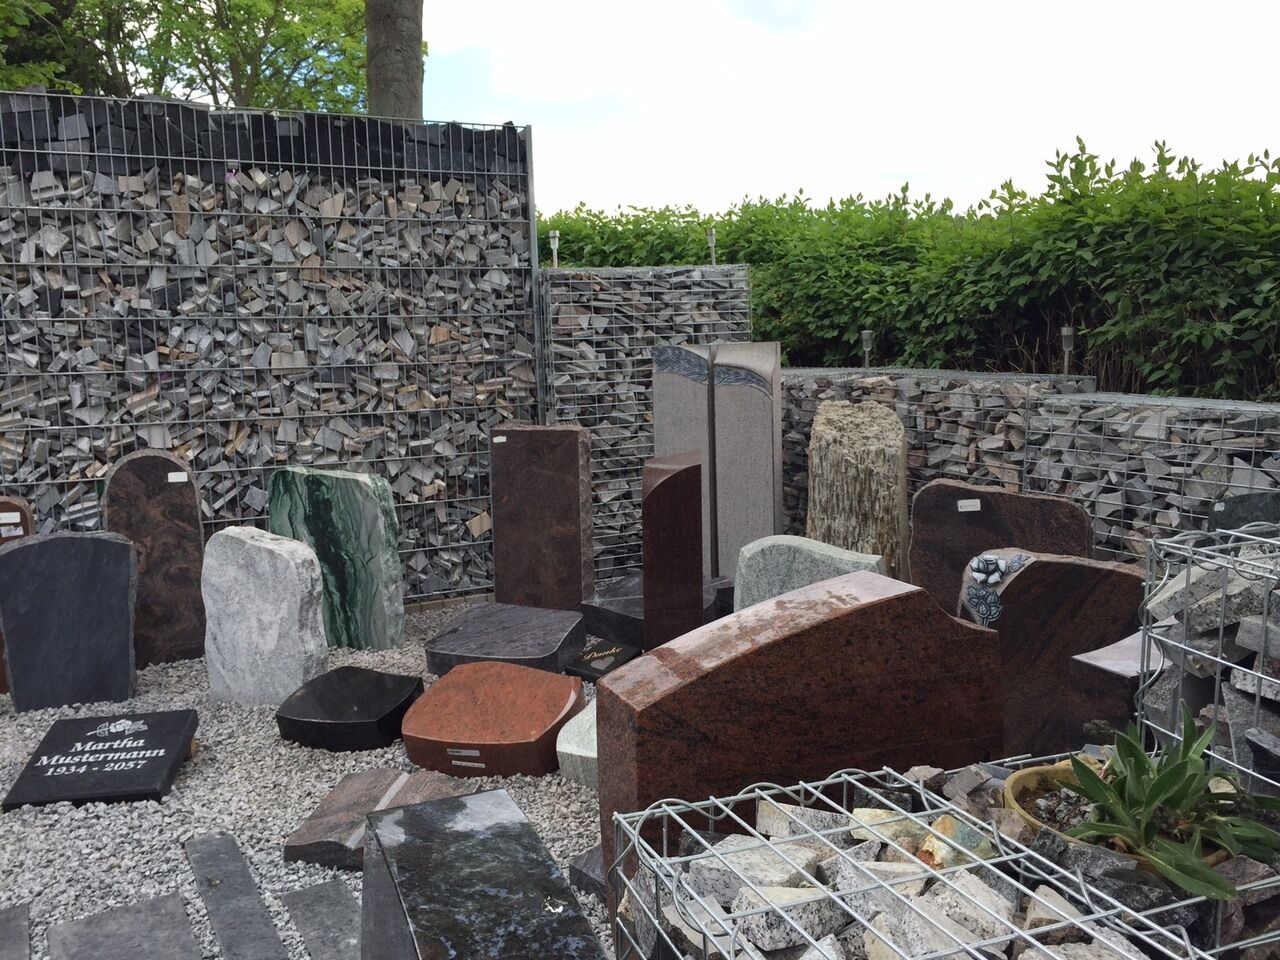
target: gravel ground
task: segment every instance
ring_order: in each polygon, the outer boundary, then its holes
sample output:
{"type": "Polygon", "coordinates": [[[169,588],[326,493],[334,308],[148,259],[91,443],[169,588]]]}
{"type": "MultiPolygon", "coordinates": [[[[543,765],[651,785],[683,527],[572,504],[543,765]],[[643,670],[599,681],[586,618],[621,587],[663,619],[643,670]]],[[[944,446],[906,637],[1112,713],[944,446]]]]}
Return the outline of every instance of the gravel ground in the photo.
{"type": "MultiPolygon", "coordinates": [[[[387,766],[414,771],[400,742],[383,750],[335,754],[283,742],[277,733],[273,708],[248,708],[211,700],[203,660],[151,667],[138,673],[138,694],[130,701],[15,713],[10,696],[0,696],[0,790],[7,790],[55,718],[186,708],[197,709],[199,753],[182,767],[170,795],[160,802],[45,806],[0,814],[0,908],[32,901],[32,960],[47,959],[46,926],[173,892],[181,893],[205,958],[222,958],[182,848],[186,840],[205,833],[231,833],[250,863],[291,959],[309,960],[279,895],[340,876],[359,897],[360,874],[282,862],[283,841],[343,775],[354,771],[387,766]]],[[[478,789],[503,787],[510,792],[566,874],[568,859],[598,843],[598,810],[594,791],[554,774],[544,777],[476,778],[478,789]]],[[[330,666],[355,664],[398,673],[422,674],[425,666],[419,640],[437,631],[462,609],[456,606],[409,615],[406,646],[387,651],[331,650],[330,666]]],[[[606,911],[596,898],[581,894],[584,910],[609,950],[606,911]]]]}

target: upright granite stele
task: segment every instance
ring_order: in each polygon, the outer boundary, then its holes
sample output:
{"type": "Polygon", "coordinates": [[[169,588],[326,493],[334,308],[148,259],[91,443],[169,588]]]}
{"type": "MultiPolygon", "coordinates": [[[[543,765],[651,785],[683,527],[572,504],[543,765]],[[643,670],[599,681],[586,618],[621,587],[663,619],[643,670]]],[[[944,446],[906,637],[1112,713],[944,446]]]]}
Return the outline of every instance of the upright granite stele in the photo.
{"type": "Polygon", "coordinates": [[[908,530],[907,489],[907,438],[902,422],[892,409],[870,402],[825,401],[820,406],[813,422],[809,450],[809,495],[806,533],[810,538],[856,552],[881,556],[889,576],[905,577],[908,530]]]}
{"type": "Polygon", "coordinates": [[[695,628],[704,622],[703,601],[703,560],[700,494],[702,467],[699,454],[689,452],[649,459],[644,463],[642,490],[642,530],[644,618],[644,648],[651,649],[695,628]]]}
{"type": "MultiPolygon", "coordinates": [[[[0,496],[0,546],[33,534],[35,530],[34,516],[29,504],[22,498],[10,496],[0,496]]],[[[7,673],[5,666],[3,633],[0,629],[0,694],[9,692],[7,673]]]]}
{"type": "Polygon", "coordinates": [[[734,610],[738,610],[824,580],[860,571],[884,574],[884,562],[881,557],[853,552],[803,537],[788,535],[775,535],[762,538],[743,547],[739,555],[735,580],[734,610]]]}
{"type": "Polygon", "coordinates": [[[314,551],[304,543],[250,527],[228,527],[215,533],[206,545],[202,581],[207,623],[205,650],[211,694],[215,699],[251,705],[278,705],[308,681],[325,671],[328,653],[322,616],[323,586],[321,568],[314,551]]]}
{"type": "Polygon", "coordinates": [[[269,528],[272,533],[301,541],[312,548],[320,563],[324,581],[324,621],[329,646],[386,649],[402,643],[404,631],[404,578],[397,548],[399,535],[392,491],[384,477],[347,471],[306,467],[285,467],[273,473],[269,482],[269,528]]]}

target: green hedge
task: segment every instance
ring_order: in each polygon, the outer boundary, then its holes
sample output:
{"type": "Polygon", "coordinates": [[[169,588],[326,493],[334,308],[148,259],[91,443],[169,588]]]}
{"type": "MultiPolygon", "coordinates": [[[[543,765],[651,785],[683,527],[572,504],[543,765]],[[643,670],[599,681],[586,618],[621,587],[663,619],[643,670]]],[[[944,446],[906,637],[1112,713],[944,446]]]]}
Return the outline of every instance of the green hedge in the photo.
{"type": "Polygon", "coordinates": [[[874,203],[857,196],[814,209],[802,197],[744,202],[722,215],[708,216],[691,209],[628,209],[611,215],[581,207],[548,217],[540,223],[541,263],[550,263],[546,231],[559,229],[561,266],[611,266],[706,263],[706,227],[716,226],[718,260],[752,265],[753,322],[756,338],[781,340],[791,365],[857,365],[861,363],[860,329],[874,330],[876,363],[1050,372],[1061,367],[1059,327],[1077,328],[1077,368],[1098,375],[1102,389],[1252,399],[1280,399],[1280,303],[1276,298],[1280,275],[1280,163],[1265,154],[1209,170],[1156,144],[1154,165],[1105,166],[1080,143],[1075,153],[1056,156],[1045,194],[1030,197],[1007,183],[974,210],[957,214],[949,201],[915,200],[906,191],[874,203]]]}

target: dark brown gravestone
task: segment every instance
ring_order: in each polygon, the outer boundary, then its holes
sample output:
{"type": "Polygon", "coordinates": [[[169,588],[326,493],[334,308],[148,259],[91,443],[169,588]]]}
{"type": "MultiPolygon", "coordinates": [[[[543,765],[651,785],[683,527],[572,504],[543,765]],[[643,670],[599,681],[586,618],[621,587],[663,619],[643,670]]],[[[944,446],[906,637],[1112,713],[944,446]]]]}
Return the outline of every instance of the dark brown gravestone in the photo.
{"type": "Polygon", "coordinates": [[[198,657],[204,654],[205,616],[201,585],[203,549],[199,493],[187,463],[163,451],[139,450],[119,460],[107,475],[103,507],[105,528],[132,540],[138,552],[138,581],[134,628],[135,655],[138,667],[198,657]]]}
{"type": "Polygon", "coordinates": [[[922,587],[949,613],[956,613],[956,600],[966,564],[978,554],[1002,548],[1019,548],[1024,552],[1086,557],[1092,554],[1093,536],[1091,521],[1083,509],[1073,502],[1057,497],[1012,492],[997,488],[941,479],[926,484],[915,496],[911,512],[910,581],[922,587]]]}
{"type": "MultiPolygon", "coordinates": [[[[0,545],[31,535],[35,529],[33,513],[28,503],[22,498],[10,496],[0,496],[0,545]]],[[[5,667],[3,633],[0,631],[0,693],[8,693],[9,689],[5,667]]]]}
{"type": "Polygon", "coordinates": [[[1002,755],[998,637],[991,631],[946,615],[922,589],[876,574],[859,572],[820,582],[760,603],[690,632],[620,667],[597,684],[597,728],[600,811],[606,865],[613,859],[613,812],[635,812],[664,797],[698,801],[712,795],[727,796],[762,781],[784,784],[822,779],[843,768],[877,769],[886,764],[902,770],[924,762],[947,768],[1002,755]]]}
{"type": "Polygon", "coordinates": [[[958,591],[964,616],[998,631],[1004,694],[1004,736],[1006,753],[1038,756],[1079,748],[1082,742],[1081,732],[1074,728],[1068,709],[1069,677],[1072,657],[1121,641],[1139,629],[1145,577],[1140,566],[1008,549],[981,555],[965,565],[966,583],[958,591]]]}
{"type": "Polygon", "coordinates": [[[592,503],[589,430],[580,426],[559,425],[555,426],[508,426],[492,429],[490,455],[495,583],[495,600],[500,603],[574,611],[594,587],[594,561],[592,549],[592,503]]]}
{"type": "Polygon", "coordinates": [[[703,567],[701,476],[702,470],[699,453],[689,452],[650,459],[644,463],[642,489],[643,589],[644,603],[644,648],[651,649],[695,629],[704,622],[702,581],[703,567]]]}
{"type": "MultiPolygon", "coordinates": [[[[1082,734],[1085,725],[1101,721],[1121,730],[1134,720],[1136,696],[1142,676],[1142,635],[1140,631],[1110,645],[1072,656],[1068,672],[1067,720],[1072,730],[1082,734]]],[[[1147,676],[1157,674],[1165,668],[1165,658],[1153,639],[1153,648],[1148,655],[1147,676]]]]}

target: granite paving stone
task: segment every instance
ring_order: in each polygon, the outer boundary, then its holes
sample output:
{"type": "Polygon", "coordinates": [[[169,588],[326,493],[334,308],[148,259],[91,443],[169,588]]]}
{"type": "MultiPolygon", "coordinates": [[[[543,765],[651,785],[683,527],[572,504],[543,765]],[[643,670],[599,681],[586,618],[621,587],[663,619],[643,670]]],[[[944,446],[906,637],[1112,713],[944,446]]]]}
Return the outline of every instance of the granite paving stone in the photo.
{"type": "Polygon", "coordinates": [[[199,836],[183,844],[201,896],[225,960],[288,960],[288,956],[250,870],[235,840],[227,834],[199,836]]]}
{"type": "Polygon", "coordinates": [[[838,576],[863,570],[885,574],[883,558],[846,550],[804,537],[788,535],[775,535],[758,539],[742,547],[737,564],[735,579],[734,609],[738,610],[805,586],[838,576]]]}
{"type": "Polygon", "coordinates": [[[30,905],[25,903],[0,910],[0,960],[30,960],[30,905]]]}
{"type": "Polygon", "coordinates": [[[403,716],[424,690],[421,677],[390,673],[349,665],[330,670],[308,681],[284,701],[276,712],[276,721],[282,738],[304,746],[337,751],[370,750],[388,746],[400,738],[403,716]]]}
{"type": "Polygon", "coordinates": [[[162,897],[112,909],[87,917],[54,925],[48,929],[49,960],[200,960],[201,953],[194,939],[181,895],[171,894],[162,897]]]}
{"type": "Polygon", "coordinates": [[[581,654],[586,641],[583,615],[575,610],[551,609],[502,603],[488,603],[470,607],[458,616],[447,628],[425,643],[427,670],[440,677],[459,664],[480,661],[501,661],[560,674],[569,662],[581,654]]]}
{"type": "Polygon", "coordinates": [[[360,960],[360,907],[347,884],[341,880],[335,879],[314,886],[281,894],[281,898],[302,937],[311,960],[360,960]]]}

